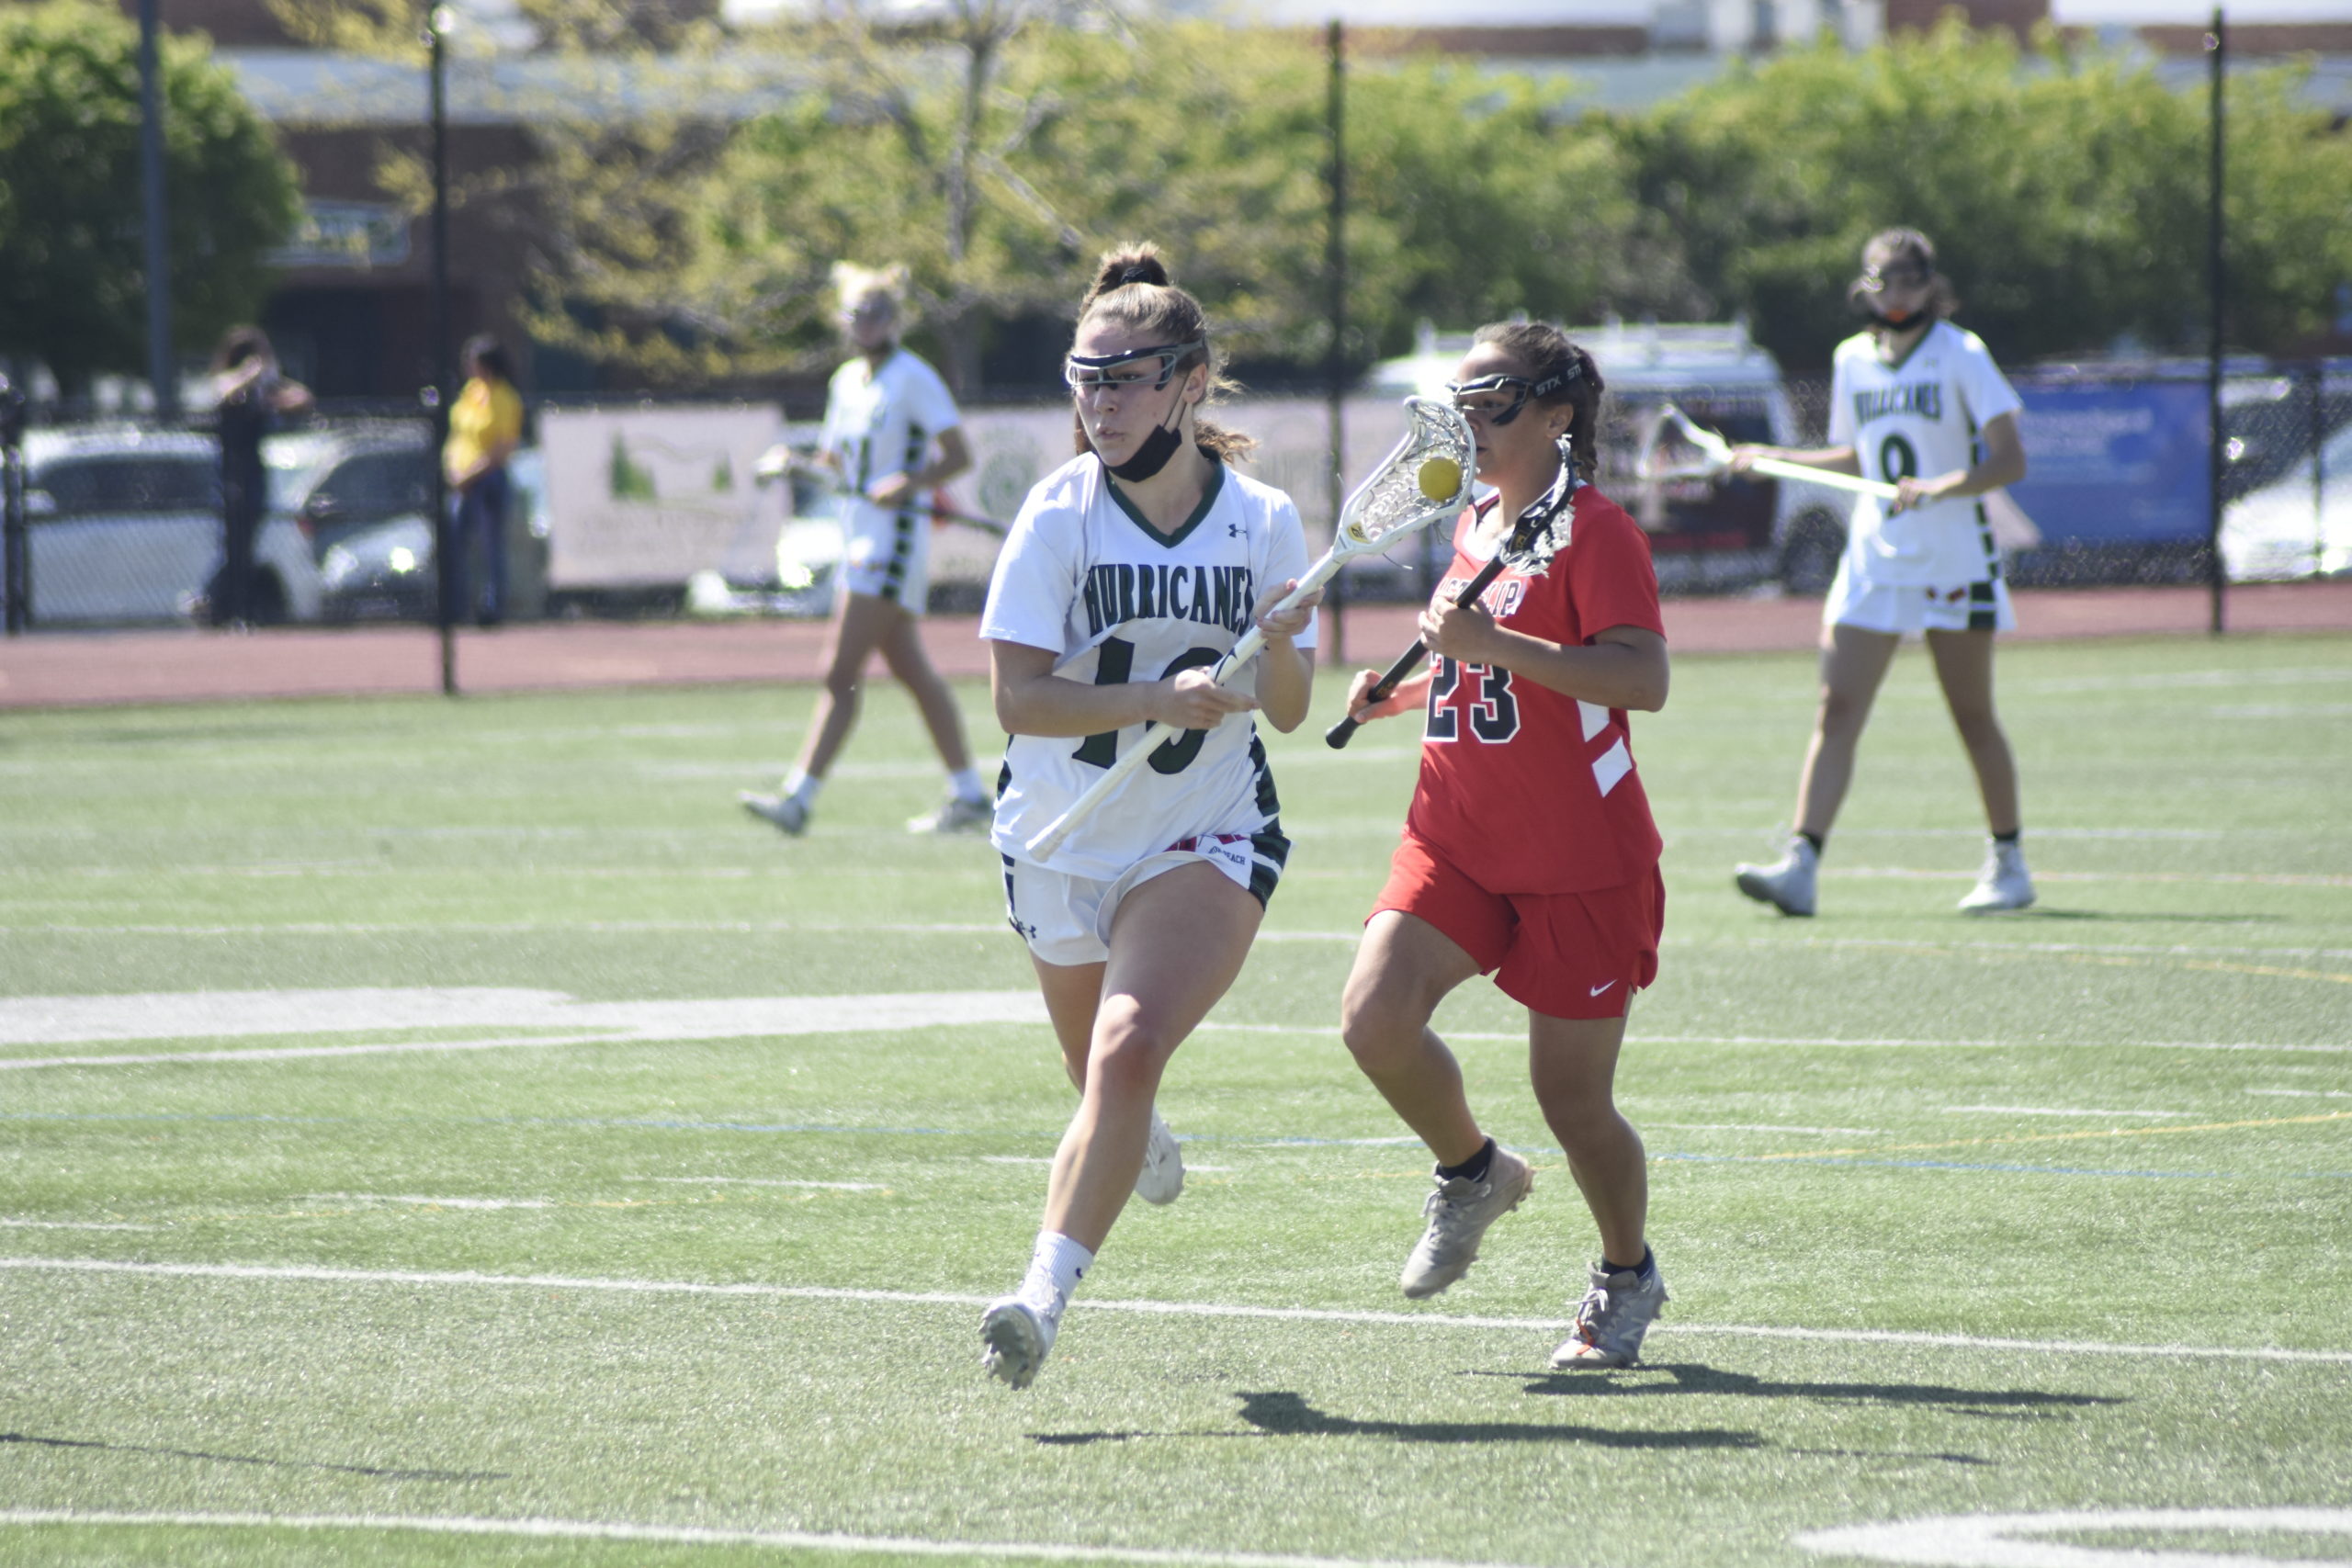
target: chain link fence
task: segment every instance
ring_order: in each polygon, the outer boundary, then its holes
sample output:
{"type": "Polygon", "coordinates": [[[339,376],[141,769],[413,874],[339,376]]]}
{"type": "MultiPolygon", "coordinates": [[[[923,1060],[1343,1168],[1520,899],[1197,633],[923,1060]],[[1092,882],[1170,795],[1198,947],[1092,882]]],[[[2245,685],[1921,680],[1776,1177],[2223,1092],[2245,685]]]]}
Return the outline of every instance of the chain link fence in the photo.
{"type": "MultiPolygon", "coordinates": [[[[517,457],[506,534],[510,619],[573,615],[824,615],[841,547],[829,496],[816,482],[760,483],[757,460],[775,443],[811,445],[816,430],[755,402],[674,398],[544,406],[517,457]]],[[[224,550],[217,441],[207,429],[33,419],[8,444],[5,502],[7,624],[11,631],[208,622],[219,617],[224,550]]],[[[2211,556],[2203,367],[2178,364],[2132,375],[2042,368],[2018,373],[2030,477],[1988,504],[2012,581],[2026,587],[2205,581],[2211,556]]],[[[267,501],[255,539],[247,614],[259,622],[432,621],[439,612],[429,422],[411,407],[338,403],[266,442],[267,501]]],[[[1632,471],[1648,420],[1667,396],[1730,438],[1800,446],[1825,443],[1827,381],[1792,378],[1771,387],[1643,384],[1611,397],[1600,486],[1643,521],[1668,594],[1821,592],[1843,547],[1847,498],[1821,487],[1753,479],[1645,486],[1632,471]]],[[[2352,363],[2236,367],[2224,383],[2222,565],[2232,581],[2281,581],[2352,572],[2352,363]]],[[[988,519],[1009,520],[1028,487],[1071,453],[1066,404],[1035,401],[967,409],[977,468],[934,500],[933,608],[975,610],[998,547],[988,519]]],[[[1331,417],[1319,398],[1246,398],[1221,415],[1264,442],[1252,471],[1296,497],[1311,536],[1329,534],[1331,417]]],[[[1351,570],[1344,590],[1356,602],[1414,600],[1427,593],[1439,542],[1432,536],[1351,570]]],[[[1393,397],[1351,398],[1341,423],[1351,479],[1385,452],[1398,417],[1393,397]]]]}

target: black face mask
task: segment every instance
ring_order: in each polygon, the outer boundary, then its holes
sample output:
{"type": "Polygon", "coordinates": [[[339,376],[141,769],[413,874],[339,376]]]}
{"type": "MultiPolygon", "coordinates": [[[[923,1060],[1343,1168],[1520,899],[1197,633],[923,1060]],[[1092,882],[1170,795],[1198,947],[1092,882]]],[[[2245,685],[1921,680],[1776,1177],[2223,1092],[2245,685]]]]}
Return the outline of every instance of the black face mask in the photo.
{"type": "MultiPolygon", "coordinates": [[[[1176,424],[1156,425],[1144,439],[1134,455],[1119,465],[1104,464],[1110,473],[1131,483],[1148,480],[1159,472],[1182,447],[1182,440],[1176,424]]],[[[1181,404],[1178,417],[1181,422],[1181,404]]]]}

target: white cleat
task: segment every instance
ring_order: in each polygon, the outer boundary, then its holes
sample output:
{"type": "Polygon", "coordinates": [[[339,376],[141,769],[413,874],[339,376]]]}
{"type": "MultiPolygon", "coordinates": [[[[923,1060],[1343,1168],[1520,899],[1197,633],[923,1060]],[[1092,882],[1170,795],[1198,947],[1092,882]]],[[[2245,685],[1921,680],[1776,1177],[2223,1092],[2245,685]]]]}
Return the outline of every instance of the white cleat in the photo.
{"type": "Polygon", "coordinates": [[[1643,1338],[1669,1297],[1654,1258],[1646,1283],[1633,1269],[1606,1274],[1598,1264],[1589,1267],[1589,1291],[1577,1307],[1573,1332],[1553,1353],[1552,1365],[1556,1370],[1623,1368],[1637,1364],[1643,1338]]]}
{"type": "Polygon", "coordinates": [[[1181,1148],[1171,1130],[1155,1109],[1152,1112],[1145,1161],[1133,1188],[1135,1195],[1154,1205],[1172,1204],[1182,1193],[1185,1177],[1181,1148]]]}
{"type": "Polygon", "coordinates": [[[994,807],[985,800],[967,801],[952,796],[933,811],[909,819],[906,827],[910,833],[923,835],[952,835],[987,831],[993,824],[994,807]]]}
{"type": "Polygon", "coordinates": [[[1435,1190],[1424,1202],[1429,1226],[1400,1273],[1399,1287],[1408,1298],[1420,1299],[1440,1293],[1464,1274],[1477,1257],[1482,1235],[1494,1222],[1519,1204],[1532,1189],[1532,1170],[1525,1160],[1498,1145],[1485,1181],[1438,1178],[1435,1190]]]}
{"type": "Polygon", "coordinates": [[[791,795],[769,795],[746,791],[739,793],[739,800],[747,812],[769,823],[789,836],[799,836],[804,832],[810,815],[808,808],[791,795]]]}
{"type": "Polygon", "coordinates": [[[1810,842],[1801,837],[1793,839],[1782,859],[1770,865],[1742,863],[1736,868],[1736,885],[1740,892],[1751,898],[1772,906],[1786,916],[1811,917],[1815,912],[1818,854],[1810,842]]]}
{"type": "Polygon", "coordinates": [[[983,1369],[1015,1390],[1026,1389],[1034,1381],[1052,1346],[1057,1331],[1058,1312],[1048,1314],[1017,1296],[1000,1299],[985,1310],[980,1331],[983,1343],[983,1369]]]}
{"type": "Polygon", "coordinates": [[[1959,910],[1972,914],[2001,913],[2024,909],[2035,903],[2036,894],[2018,843],[1989,840],[1986,857],[1977,884],[1958,904],[1959,910]]]}

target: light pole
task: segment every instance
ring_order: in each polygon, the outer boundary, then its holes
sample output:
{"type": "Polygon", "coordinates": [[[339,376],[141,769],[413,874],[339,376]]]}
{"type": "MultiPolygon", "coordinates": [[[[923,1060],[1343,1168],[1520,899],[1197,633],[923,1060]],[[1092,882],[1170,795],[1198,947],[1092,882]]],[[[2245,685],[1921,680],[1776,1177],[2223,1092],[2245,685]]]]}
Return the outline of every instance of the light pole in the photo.
{"type": "Polygon", "coordinates": [[[141,118],[141,154],[149,368],[157,423],[175,423],[179,413],[175,355],[173,347],[167,212],[162,130],[162,99],[158,54],[158,0],[140,0],[138,63],[141,118]]]}
{"type": "Polygon", "coordinates": [[[423,397],[428,414],[429,447],[433,470],[433,524],[441,682],[445,695],[457,695],[454,627],[456,614],[451,590],[449,495],[442,455],[447,433],[448,406],[454,391],[448,256],[448,176],[447,149],[447,39],[455,20],[454,11],[447,5],[435,5],[428,14],[425,39],[429,53],[429,107],[434,219],[431,281],[435,379],[423,397]]]}

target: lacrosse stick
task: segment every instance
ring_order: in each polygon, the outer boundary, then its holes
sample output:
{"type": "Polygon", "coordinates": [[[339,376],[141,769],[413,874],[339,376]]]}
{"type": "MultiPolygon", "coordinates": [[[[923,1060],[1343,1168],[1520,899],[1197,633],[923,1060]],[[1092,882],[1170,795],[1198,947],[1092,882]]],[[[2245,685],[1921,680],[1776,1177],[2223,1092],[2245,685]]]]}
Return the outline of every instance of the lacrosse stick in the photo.
{"type": "MultiPolygon", "coordinates": [[[[1518,569],[1540,576],[1565,543],[1571,499],[1583,481],[1576,478],[1574,460],[1563,441],[1561,472],[1549,491],[1523,512],[1488,561],[1453,600],[1457,608],[1472,605],[1505,570],[1518,569]]],[[[1417,638],[1366,693],[1363,705],[1370,706],[1387,698],[1427,656],[1426,642],[1417,638]]],[[[1324,736],[1332,749],[1344,749],[1362,722],[1344,715],[1324,736]]]]}
{"type": "MultiPolygon", "coordinates": [[[[1442,517],[1456,515],[1468,500],[1475,466],[1475,440],[1466,420],[1451,403],[1408,397],[1408,431],[1369,478],[1344,502],[1330,548],[1300,577],[1297,587],[1268,614],[1288,610],[1326,584],[1349,558],[1388,548],[1403,537],[1442,517]]],[[[1145,735],[1124,753],[1052,823],[1026,845],[1028,854],[1040,862],[1052,855],[1072,830],[1158,749],[1148,723],[1145,735]]],[[[1220,686],[1256,655],[1266,637],[1254,623],[1210,671],[1210,680],[1220,686]]]]}
{"type": "MultiPolygon", "coordinates": [[[[1670,401],[1660,408],[1635,465],[1636,478],[1647,482],[1679,479],[1715,479],[1724,477],[1733,456],[1730,446],[1724,438],[1698,424],[1670,401]],[[1689,453],[1682,460],[1659,463],[1657,456],[1669,431],[1689,453]]],[[[1750,471],[1785,479],[1799,480],[1892,500],[1898,493],[1895,486],[1853,475],[1770,457],[1758,457],[1750,462],[1750,471]]]]}
{"type": "MultiPolygon", "coordinates": [[[[809,479],[831,494],[842,499],[871,500],[846,484],[839,473],[828,466],[807,460],[796,453],[776,456],[785,449],[778,447],[762,457],[753,470],[755,482],[764,486],[795,472],[809,479]]],[[[999,520],[966,512],[935,500],[925,501],[910,498],[888,511],[910,510],[927,513],[935,520],[953,522],[977,527],[1001,538],[1009,535],[1010,525],[999,520]]]]}

